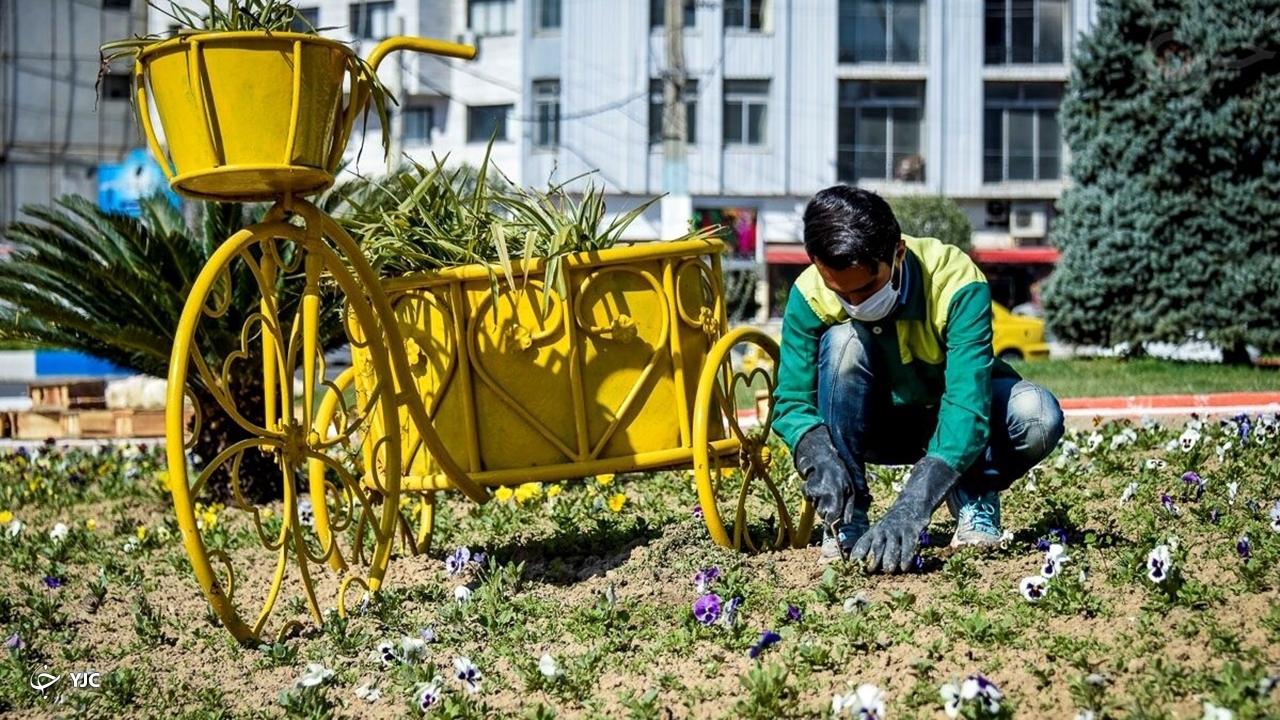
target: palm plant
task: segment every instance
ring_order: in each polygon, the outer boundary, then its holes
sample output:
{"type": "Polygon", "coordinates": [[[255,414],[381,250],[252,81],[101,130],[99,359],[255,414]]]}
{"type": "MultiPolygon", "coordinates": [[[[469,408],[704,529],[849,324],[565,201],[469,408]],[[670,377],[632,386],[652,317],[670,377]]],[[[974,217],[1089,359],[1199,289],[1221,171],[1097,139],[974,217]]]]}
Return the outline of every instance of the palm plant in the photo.
{"type": "MultiPolygon", "coordinates": [[[[84,198],[68,196],[49,206],[25,206],[25,218],[5,228],[5,239],[19,247],[8,262],[0,263],[0,342],[19,342],[35,347],[70,349],[90,354],[139,373],[165,377],[184,302],[198,274],[222,241],[257,218],[260,208],[236,204],[204,203],[196,227],[189,226],[180,212],[159,195],[141,202],[139,218],[105,212],[84,198]]],[[[227,355],[240,347],[241,321],[258,307],[261,291],[243,263],[231,265],[229,312],[201,319],[199,348],[210,367],[222,367],[227,355]]],[[[189,377],[189,391],[201,419],[192,450],[197,458],[212,459],[227,446],[246,437],[246,431],[230,419],[197,373],[189,377]]],[[[259,500],[278,495],[279,470],[268,455],[245,454],[245,463],[261,463],[261,467],[241,467],[242,493],[259,500]]],[[[262,376],[246,373],[229,378],[228,392],[245,418],[260,421],[263,407],[262,376]]],[[[321,344],[326,351],[346,342],[336,297],[323,303],[321,344]]],[[[221,500],[230,497],[229,476],[222,468],[209,480],[210,491],[221,500]]],[[[281,284],[281,315],[291,315],[297,304],[296,283],[281,284]]]]}

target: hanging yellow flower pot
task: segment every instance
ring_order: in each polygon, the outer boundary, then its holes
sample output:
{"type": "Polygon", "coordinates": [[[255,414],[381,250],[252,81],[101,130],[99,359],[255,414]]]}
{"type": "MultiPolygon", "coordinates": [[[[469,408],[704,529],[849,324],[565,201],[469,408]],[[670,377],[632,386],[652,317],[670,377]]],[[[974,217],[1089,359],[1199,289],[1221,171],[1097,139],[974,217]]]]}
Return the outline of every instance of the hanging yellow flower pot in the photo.
{"type": "Polygon", "coordinates": [[[354,53],[343,44],[313,35],[282,32],[221,32],[188,34],[146,47],[138,53],[135,66],[138,109],[148,141],[175,190],[189,196],[207,199],[266,200],[285,194],[307,195],[330,187],[354,120],[368,98],[369,76],[354,53]],[[148,111],[153,102],[169,152],[165,153],[148,111]],[[343,84],[348,77],[354,92],[344,105],[343,84]]]}

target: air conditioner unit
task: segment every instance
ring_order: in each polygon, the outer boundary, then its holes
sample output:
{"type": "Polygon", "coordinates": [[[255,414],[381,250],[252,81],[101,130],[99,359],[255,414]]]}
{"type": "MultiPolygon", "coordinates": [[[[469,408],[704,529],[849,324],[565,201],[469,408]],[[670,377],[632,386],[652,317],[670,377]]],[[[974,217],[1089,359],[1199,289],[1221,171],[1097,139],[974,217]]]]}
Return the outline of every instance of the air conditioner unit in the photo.
{"type": "Polygon", "coordinates": [[[1010,211],[1009,229],[1011,237],[1018,239],[1039,239],[1046,237],[1048,226],[1048,208],[1042,203],[1025,203],[1013,202],[1010,211]]]}

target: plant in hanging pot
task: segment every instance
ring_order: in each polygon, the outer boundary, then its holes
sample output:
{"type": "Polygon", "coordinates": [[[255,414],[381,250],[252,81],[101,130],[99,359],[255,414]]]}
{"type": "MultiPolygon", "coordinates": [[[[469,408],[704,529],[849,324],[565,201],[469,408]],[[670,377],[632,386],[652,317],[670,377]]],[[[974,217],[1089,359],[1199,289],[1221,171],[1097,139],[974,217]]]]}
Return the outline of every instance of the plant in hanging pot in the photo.
{"type": "Polygon", "coordinates": [[[172,0],[168,10],[150,5],[176,22],[179,28],[169,37],[152,35],[107,43],[101,47],[103,72],[115,59],[133,58],[136,108],[147,140],[175,189],[191,197],[224,200],[267,200],[286,194],[310,195],[331,185],[354,121],[371,100],[382,122],[384,151],[388,148],[386,106],[389,96],[374,69],[383,52],[375,51],[373,61],[366,61],[340,42],[321,37],[293,5],[279,0],[241,0],[207,1],[207,14],[198,14],[172,0]],[[167,144],[166,152],[150,119],[153,103],[167,144]]]}

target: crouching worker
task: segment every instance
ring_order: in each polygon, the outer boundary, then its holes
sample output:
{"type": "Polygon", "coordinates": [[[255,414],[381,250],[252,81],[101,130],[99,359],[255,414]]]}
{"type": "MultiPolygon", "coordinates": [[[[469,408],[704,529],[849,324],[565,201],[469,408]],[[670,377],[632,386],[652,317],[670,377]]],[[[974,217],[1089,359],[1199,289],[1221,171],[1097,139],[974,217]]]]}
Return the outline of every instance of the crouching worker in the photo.
{"type": "Polygon", "coordinates": [[[815,507],[824,530],[822,557],[825,562],[844,556],[885,572],[907,571],[917,553],[919,535],[943,502],[958,522],[952,545],[996,545],[1001,538],[1000,494],[1052,451],[1063,434],[1063,417],[1058,402],[1047,390],[1024,380],[1004,362],[993,358],[991,295],[983,274],[963,251],[933,239],[904,237],[888,204],[875,193],[837,185],[817,193],[804,211],[804,245],[812,262],[791,289],[783,321],[774,427],[791,448],[804,494],[815,507]],[[897,499],[873,527],[867,512],[872,501],[865,470],[867,464],[915,464],[897,499]]]}

